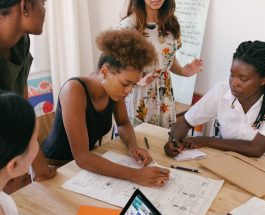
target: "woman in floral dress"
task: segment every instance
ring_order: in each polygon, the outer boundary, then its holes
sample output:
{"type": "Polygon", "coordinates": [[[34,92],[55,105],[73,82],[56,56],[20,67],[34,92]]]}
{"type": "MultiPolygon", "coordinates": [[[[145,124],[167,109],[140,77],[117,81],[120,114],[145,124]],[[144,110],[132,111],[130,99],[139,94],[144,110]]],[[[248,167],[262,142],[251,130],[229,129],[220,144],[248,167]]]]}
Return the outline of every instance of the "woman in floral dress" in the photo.
{"type": "Polygon", "coordinates": [[[127,15],[119,24],[119,28],[124,29],[136,29],[154,45],[158,56],[156,63],[152,66],[145,69],[143,77],[134,88],[132,93],[128,97],[126,103],[129,117],[133,125],[135,126],[143,122],[147,122],[156,125],[168,128],[176,121],[175,105],[169,71],[179,75],[189,77],[201,70],[202,62],[200,59],[196,59],[183,67],[179,64],[175,56],[176,50],[181,47],[180,32],[180,26],[174,14],[175,8],[175,0],[130,0],[127,15]]]}

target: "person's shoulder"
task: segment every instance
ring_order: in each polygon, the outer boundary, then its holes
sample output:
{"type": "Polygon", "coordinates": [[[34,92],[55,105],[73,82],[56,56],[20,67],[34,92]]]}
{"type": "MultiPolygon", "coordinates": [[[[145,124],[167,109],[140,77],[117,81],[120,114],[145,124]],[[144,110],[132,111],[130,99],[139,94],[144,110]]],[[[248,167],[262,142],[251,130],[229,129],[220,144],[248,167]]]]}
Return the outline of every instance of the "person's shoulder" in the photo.
{"type": "Polygon", "coordinates": [[[27,55],[29,53],[30,45],[30,38],[28,34],[24,34],[21,38],[17,43],[14,48],[15,49],[19,51],[25,51],[27,55]]]}
{"type": "Polygon", "coordinates": [[[130,14],[132,15],[126,17],[120,21],[118,28],[123,29],[132,29],[136,28],[136,16],[134,14],[130,14]]]}

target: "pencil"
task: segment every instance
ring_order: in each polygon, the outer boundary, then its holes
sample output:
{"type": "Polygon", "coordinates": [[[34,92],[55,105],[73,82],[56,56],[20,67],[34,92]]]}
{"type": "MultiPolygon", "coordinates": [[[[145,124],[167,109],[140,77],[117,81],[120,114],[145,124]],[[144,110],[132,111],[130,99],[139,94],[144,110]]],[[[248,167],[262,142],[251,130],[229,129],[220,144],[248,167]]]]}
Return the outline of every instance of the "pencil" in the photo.
{"type": "Polygon", "coordinates": [[[148,149],[149,149],[149,145],[148,140],[145,136],[144,138],[144,141],[147,148],[148,149]]]}

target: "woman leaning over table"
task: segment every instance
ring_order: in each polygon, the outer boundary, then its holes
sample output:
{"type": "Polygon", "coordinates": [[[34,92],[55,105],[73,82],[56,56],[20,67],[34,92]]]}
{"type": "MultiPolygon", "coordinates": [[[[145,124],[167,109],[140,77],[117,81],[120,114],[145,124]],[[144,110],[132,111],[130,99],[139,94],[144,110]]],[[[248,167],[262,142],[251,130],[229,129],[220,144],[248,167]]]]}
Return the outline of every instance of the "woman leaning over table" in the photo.
{"type": "Polygon", "coordinates": [[[199,101],[182,117],[172,126],[170,138],[168,142],[165,146],[165,151],[167,155],[176,157],[183,148],[196,148],[205,146],[227,151],[233,151],[251,157],[259,157],[263,155],[265,151],[265,125],[264,121],[265,107],[265,101],[264,97],[265,89],[265,42],[259,41],[247,41],[240,44],[234,53],[230,73],[229,83],[219,83],[211,90],[199,101]],[[209,137],[193,137],[185,138],[191,126],[199,125],[207,122],[216,117],[220,125],[221,138],[209,137]]]}
{"type": "Polygon", "coordinates": [[[143,68],[152,63],[156,56],[153,46],[135,31],[129,30],[110,30],[100,34],[97,39],[98,48],[102,51],[98,64],[98,70],[85,77],[72,78],[65,83],[60,92],[53,129],[43,145],[43,150],[45,154],[49,159],[58,160],[70,160],[75,159],[78,166],[89,171],[108,176],[129,180],[144,186],[162,186],[169,178],[169,170],[155,167],[145,167],[152,159],[146,150],[137,146],[135,134],[133,128],[128,119],[125,103],[125,98],[132,89],[135,83],[139,81],[143,68]],[[114,163],[102,157],[91,152],[95,146],[96,141],[102,138],[112,128],[112,115],[113,113],[118,127],[119,136],[128,149],[129,155],[136,159],[143,167],[139,169],[130,168],[125,166],[114,163]]]}
{"type": "Polygon", "coordinates": [[[180,65],[175,56],[176,50],[181,47],[180,26],[176,17],[174,14],[175,8],[175,0],[159,0],[155,1],[147,0],[130,0],[127,15],[119,24],[119,28],[124,29],[135,29],[141,33],[145,38],[153,44],[158,55],[158,60],[152,65],[144,70],[143,77],[138,83],[126,100],[126,104],[129,117],[134,126],[144,122],[146,122],[160,126],[169,128],[176,120],[175,106],[170,75],[169,71],[179,75],[189,77],[201,70],[202,62],[200,59],[196,59],[183,67],[180,65]]]}

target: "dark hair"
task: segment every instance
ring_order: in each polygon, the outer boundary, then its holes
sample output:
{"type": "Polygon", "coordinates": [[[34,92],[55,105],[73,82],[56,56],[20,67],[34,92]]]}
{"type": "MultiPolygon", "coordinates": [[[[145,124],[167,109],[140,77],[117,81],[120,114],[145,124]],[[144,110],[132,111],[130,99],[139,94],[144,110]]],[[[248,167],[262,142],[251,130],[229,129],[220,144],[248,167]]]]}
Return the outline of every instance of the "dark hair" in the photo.
{"type": "Polygon", "coordinates": [[[143,37],[135,30],[131,30],[125,29],[127,30],[108,30],[101,33],[96,39],[98,48],[102,51],[98,64],[98,70],[105,64],[107,64],[117,72],[121,69],[125,69],[127,67],[131,67],[140,71],[145,67],[152,65],[157,58],[157,56],[153,45],[149,42],[143,37]]]}
{"type": "MultiPolygon", "coordinates": [[[[174,15],[175,9],[175,0],[165,0],[162,6],[161,7],[158,11],[158,25],[159,25],[158,29],[161,35],[163,36],[167,36],[169,31],[170,32],[171,32],[174,38],[177,39],[178,45],[178,47],[181,47],[181,35],[180,26],[176,16],[174,15]]],[[[134,13],[136,16],[136,28],[141,34],[145,35],[144,30],[146,28],[147,24],[147,18],[145,1],[141,0],[130,0],[130,1],[127,12],[127,17],[134,13]]]]}
{"type": "MultiPolygon", "coordinates": [[[[253,41],[255,42],[250,41],[246,41],[241,43],[236,50],[236,51],[233,56],[233,60],[237,59],[249,64],[253,66],[257,72],[262,76],[260,77],[265,77],[265,42],[259,41],[253,41]]],[[[265,119],[264,120],[265,110],[265,96],[263,99],[261,108],[259,113],[253,125],[257,128],[259,128],[261,124],[265,119]]],[[[263,95],[265,95],[265,85],[263,88],[263,95]]]]}
{"type": "Polygon", "coordinates": [[[32,107],[24,98],[19,95],[15,93],[4,91],[0,91],[0,169],[6,166],[8,162],[16,156],[21,154],[25,152],[28,147],[31,138],[34,130],[35,124],[35,115],[34,111],[32,107]]]}
{"type": "MultiPolygon", "coordinates": [[[[0,15],[1,15],[5,16],[9,14],[10,10],[10,8],[16,4],[20,3],[22,1],[20,0],[0,0],[0,15]]],[[[29,0],[33,5],[33,2],[36,0],[29,0]]]]}

